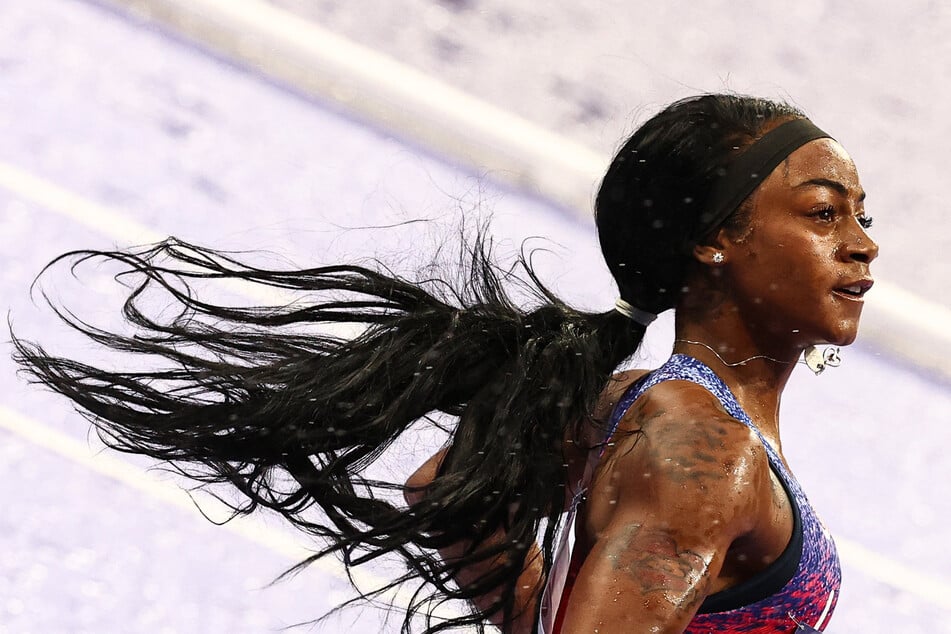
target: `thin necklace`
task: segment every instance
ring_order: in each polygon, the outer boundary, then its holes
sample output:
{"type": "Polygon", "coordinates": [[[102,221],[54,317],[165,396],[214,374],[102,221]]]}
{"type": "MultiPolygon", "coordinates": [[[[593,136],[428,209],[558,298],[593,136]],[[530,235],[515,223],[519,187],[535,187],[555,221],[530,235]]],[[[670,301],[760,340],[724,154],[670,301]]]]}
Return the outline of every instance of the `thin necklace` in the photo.
{"type": "Polygon", "coordinates": [[[764,355],[756,355],[740,361],[732,363],[725,361],[721,355],[712,347],[702,342],[682,339],[676,339],[675,344],[677,342],[701,346],[711,351],[725,366],[732,367],[747,365],[746,364],[750,361],[758,359],[766,359],[778,363],[785,364],[789,364],[792,362],[783,361],[764,355]]]}

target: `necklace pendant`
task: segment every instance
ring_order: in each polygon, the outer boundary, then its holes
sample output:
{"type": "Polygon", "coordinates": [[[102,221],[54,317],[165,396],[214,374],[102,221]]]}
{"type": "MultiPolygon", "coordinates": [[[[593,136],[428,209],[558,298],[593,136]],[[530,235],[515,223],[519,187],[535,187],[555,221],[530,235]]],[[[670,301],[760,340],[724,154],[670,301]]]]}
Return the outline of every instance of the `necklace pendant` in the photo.
{"type": "Polygon", "coordinates": [[[810,346],[805,349],[803,354],[805,364],[817,375],[821,374],[827,367],[838,367],[841,363],[840,348],[836,346],[828,346],[821,350],[816,346],[810,346]]]}

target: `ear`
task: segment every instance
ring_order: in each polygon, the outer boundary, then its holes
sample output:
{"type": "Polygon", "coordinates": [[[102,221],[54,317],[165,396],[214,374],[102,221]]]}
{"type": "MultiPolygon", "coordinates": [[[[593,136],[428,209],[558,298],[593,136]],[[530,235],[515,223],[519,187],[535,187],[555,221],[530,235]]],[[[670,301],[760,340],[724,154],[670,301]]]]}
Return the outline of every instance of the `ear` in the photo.
{"type": "Polygon", "coordinates": [[[693,247],[692,254],[697,261],[704,265],[717,267],[723,265],[728,259],[730,241],[724,229],[719,229],[715,234],[705,239],[693,247]]]}

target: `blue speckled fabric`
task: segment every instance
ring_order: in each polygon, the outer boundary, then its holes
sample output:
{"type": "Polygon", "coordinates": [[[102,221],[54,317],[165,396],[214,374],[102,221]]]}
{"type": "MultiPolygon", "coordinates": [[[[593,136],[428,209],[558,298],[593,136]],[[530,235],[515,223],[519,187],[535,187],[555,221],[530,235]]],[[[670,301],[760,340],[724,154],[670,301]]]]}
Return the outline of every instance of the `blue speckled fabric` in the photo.
{"type": "Polygon", "coordinates": [[[772,468],[792,496],[791,503],[798,508],[801,519],[803,535],[802,553],[797,571],[780,591],[766,598],[733,610],[698,614],[686,630],[686,634],[704,634],[717,632],[772,633],[788,633],[807,631],[811,628],[821,632],[828,622],[837,600],[841,579],[841,570],[835,546],[830,534],[819,520],[798,482],[740,405],[725,383],[708,366],[690,356],[675,354],[663,366],[643,377],[629,388],[617,405],[611,418],[611,430],[615,429],[624,414],[647,389],[667,380],[687,380],[702,386],[716,396],[728,413],[751,428],[762,441],[772,468]]]}

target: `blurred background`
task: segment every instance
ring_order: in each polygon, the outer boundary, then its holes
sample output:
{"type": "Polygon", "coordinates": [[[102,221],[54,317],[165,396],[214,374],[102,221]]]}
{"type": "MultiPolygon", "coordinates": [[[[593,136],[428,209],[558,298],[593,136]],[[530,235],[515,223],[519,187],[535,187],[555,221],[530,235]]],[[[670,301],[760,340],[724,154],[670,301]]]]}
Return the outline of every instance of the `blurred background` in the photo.
{"type": "MultiPolygon", "coordinates": [[[[951,93],[951,10],[947,3],[918,0],[900,3],[805,0],[785,6],[744,1],[543,3],[490,0],[9,0],[0,4],[0,287],[16,333],[58,352],[97,353],[65,331],[29,292],[33,278],[49,260],[68,249],[125,247],[175,236],[225,249],[254,250],[262,262],[302,266],[379,257],[409,271],[426,262],[463,221],[490,217],[501,255],[536,246],[544,279],[581,307],[607,309],[616,295],[594,236],[590,202],[612,152],[639,123],[672,100],[706,91],[732,91],[788,99],[847,147],[858,165],[881,248],[860,341],[845,352],[843,366],[818,377],[797,371],[783,400],[784,452],[840,548],[846,580],[829,633],[951,632],[951,553],[947,552],[951,429],[951,303],[943,289],[951,240],[945,212],[947,149],[951,128],[945,106],[951,93]]],[[[318,617],[352,595],[339,566],[326,561],[285,582],[270,582],[309,551],[307,542],[267,516],[215,526],[201,515],[175,479],[143,462],[106,452],[67,404],[25,384],[2,354],[0,425],[0,632],[271,632],[318,617]]],[[[101,324],[114,320],[121,287],[93,267],[74,279],[62,268],[45,277],[42,289],[101,324]]],[[[298,631],[397,632],[399,616],[365,605],[298,631]]],[[[397,479],[434,451],[432,437],[408,438],[389,470],[397,479]]],[[[657,365],[670,352],[671,324],[667,315],[656,324],[636,364],[657,365]]],[[[362,573],[358,581],[369,589],[388,574],[385,567],[362,573]]],[[[204,513],[221,518],[212,498],[195,494],[204,513]]]]}

